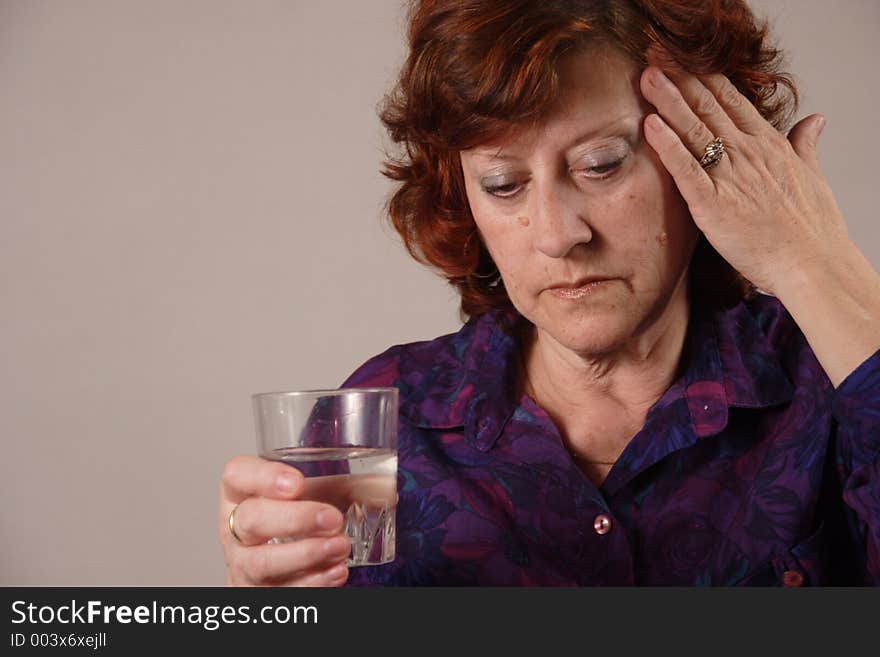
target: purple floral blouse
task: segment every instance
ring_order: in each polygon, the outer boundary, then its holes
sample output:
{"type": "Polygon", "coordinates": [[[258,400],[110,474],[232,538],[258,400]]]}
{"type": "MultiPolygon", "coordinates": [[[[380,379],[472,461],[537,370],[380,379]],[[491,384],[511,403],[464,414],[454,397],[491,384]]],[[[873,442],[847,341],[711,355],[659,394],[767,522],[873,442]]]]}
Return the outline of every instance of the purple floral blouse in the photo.
{"type": "Polygon", "coordinates": [[[349,585],[537,586],[640,585],[880,585],[880,350],[863,363],[835,391],[794,321],[776,298],[763,295],[716,315],[691,317],[677,380],[651,408],[644,422],[598,489],[579,471],[547,413],[527,396],[515,396],[517,352],[513,313],[491,313],[472,319],[459,332],[430,341],[396,346],[362,365],[343,386],[396,386],[400,392],[397,557],[387,565],[352,568],[349,585]]]}

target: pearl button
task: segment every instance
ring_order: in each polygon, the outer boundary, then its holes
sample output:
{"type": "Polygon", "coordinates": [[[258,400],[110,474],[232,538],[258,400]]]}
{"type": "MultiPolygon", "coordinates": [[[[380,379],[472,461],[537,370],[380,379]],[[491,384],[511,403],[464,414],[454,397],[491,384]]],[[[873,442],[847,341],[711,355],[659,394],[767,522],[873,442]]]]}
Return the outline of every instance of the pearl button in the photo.
{"type": "Polygon", "coordinates": [[[602,535],[607,534],[611,529],[612,524],[611,520],[609,516],[605,514],[601,514],[595,517],[594,524],[594,528],[598,535],[602,535]]]}
{"type": "Polygon", "coordinates": [[[803,576],[800,572],[793,570],[786,570],[783,575],[783,585],[786,587],[798,587],[802,586],[803,582],[803,576]]]}

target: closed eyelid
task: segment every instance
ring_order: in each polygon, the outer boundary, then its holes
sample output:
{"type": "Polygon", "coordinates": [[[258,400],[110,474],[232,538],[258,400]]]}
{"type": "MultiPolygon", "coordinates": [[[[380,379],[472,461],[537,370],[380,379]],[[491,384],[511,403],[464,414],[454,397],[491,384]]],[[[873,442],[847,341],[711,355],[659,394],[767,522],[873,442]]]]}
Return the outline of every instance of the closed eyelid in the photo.
{"type": "Polygon", "coordinates": [[[620,141],[610,144],[606,144],[595,148],[585,149],[576,154],[571,160],[572,163],[585,162],[595,163],[596,162],[610,162],[615,160],[624,158],[632,152],[633,148],[627,141],[620,141]]]}
{"type": "Polygon", "coordinates": [[[488,174],[480,177],[481,182],[487,184],[496,183],[500,181],[504,181],[509,180],[515,177],[512,173],[496,173],[494,174],[488,174]]]}
{"type": "Polygon", "coordinates": [[[527,180],[529,176],[513,171],[509,172],[490,173],[480,177],[479,182],[482,187],[486,188],[519,184],[527,180]]]}
{"type": "Polygon", "coordinates": [[[599,169],[605,169],[620,166],[629,159],[629,153],[625,154],[617,154],[595,158],[583,158],[579,161],[574,163],[570,168],[571,171],[589,171],[599,169]]]}
{"type": "MultiPolygon", "coordinates": [[[[585,173],[595,170],[596,175],[586,176],[598,180],[606,178],[603,169],[616,171],[630,159],[637,149],[641,138],[637,131],[631,134],[623,133],[605,137],[591,143],[583,143],[569,151],[566,161],[558,163],[572,173],[585,173]]],[[[475,176],[474,180],[483,190],[494,194],[493,190],[506,187],[524,187],[528,185],[532,177],[529,167],[513,166],[508,163],[501,166],[490,167],[483,171],[479,171],[479,166],[470,169],[475,176]]]]}

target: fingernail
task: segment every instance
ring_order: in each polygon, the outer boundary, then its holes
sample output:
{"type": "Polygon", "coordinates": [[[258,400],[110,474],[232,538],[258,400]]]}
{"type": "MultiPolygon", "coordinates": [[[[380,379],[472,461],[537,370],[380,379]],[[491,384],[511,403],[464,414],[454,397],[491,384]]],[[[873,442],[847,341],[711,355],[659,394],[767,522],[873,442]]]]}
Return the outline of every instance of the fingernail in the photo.
{"type": "Polygon", "coordinates": [[[297,484],[297,477],[292,474],[286,473],[278,476],[276,481],[276,485],[279,490],[284,493],[292,493],[297,484]]]}
{"type": "Polygon", "coordinates": [[[344,564],[340,564],[329,570],[326,574],[327,580],[332,582],[343,578],[347,573],[347,568],[344,564]]]}
{"type": "Polygon", "coordinates": [[[344,536],[338,536],[327,540],[324,544],[324,552],[329,555],[337,555],[341,556],[348,553],[351,548],[351,544],[348,538],[344,536]]]}
{"type": "Polygon", "coordinates": [[[819,124],[817,133],[817,137],[821,135],[824,130],[827,123],[827,119],[823,116],[819,118],[819,124]]]}
{"type": "Polygon", "coordinates": [[[659,115],[652,113],[646,117],[645,123],[648,128],[656,132],[663,132],[665,128],[665,123],[659,115]]]}
{"type": "Polygon", "coordinates": [[[654,86],[659,87],[667,86],[672,84],[668,77],[664,73],[660,68],[654,68],[651,73],[650,80],[654,86]]]}
{"type": "Polygon", "coordinates": [[[316,522],[319,527],[326,529],[335,529],[339,524],[339,516],[330,509],[320,510],[316,515],[316,522]]]}

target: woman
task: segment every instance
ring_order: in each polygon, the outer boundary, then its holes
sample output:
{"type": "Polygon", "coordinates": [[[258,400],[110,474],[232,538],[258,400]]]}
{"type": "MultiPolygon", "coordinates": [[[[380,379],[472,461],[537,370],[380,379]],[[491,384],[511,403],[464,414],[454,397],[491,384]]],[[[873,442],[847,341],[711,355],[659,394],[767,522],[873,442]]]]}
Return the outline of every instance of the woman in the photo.
{"type": "Polygon", "coordinates": [[[386,171],[401,184],[390,205],[391,218],[414,256],[439,268],[460,292],[467,323],[458,334],[393,348],[362,365],[344,386],[397,386],[401,393],[397,559],[392,564],[346,570],[348,547],[338,510],[297,499],[303,480],[287,466],[242,456],[229,461],[220,489],[220,532],[232,584],[661,585],[878,584],[880,575],[880,277],[852,242],[817,161],[816,146],[825,121],[815,114],[780,134],[797,100],[794,86],[778,69],[778,56],[744,3],[641,0],[546,2],[535,0],[425,0],[412,8],[409,59],[382,118],[407,155],[386,171]],[[294,543],[266,545],[276,535],[298,537],[294,543]]]}

